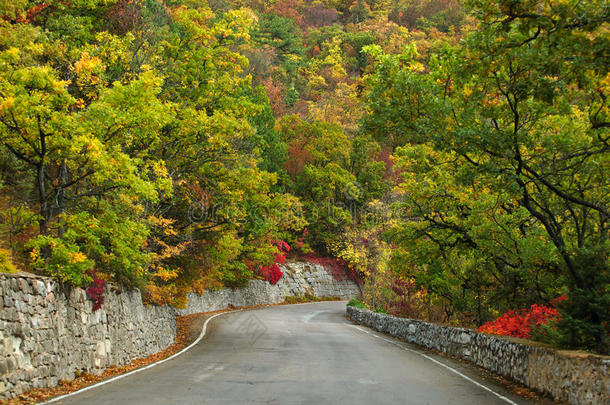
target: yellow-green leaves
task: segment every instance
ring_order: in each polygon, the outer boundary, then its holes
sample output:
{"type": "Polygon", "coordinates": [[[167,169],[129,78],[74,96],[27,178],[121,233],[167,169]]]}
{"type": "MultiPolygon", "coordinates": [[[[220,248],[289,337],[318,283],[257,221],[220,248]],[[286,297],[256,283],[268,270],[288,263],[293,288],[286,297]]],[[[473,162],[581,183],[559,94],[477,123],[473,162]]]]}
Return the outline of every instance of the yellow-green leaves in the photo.
{"type": "Polygon", "coordinates": [[[607,335],[607,311],[600,310],[610,299],[602,285],[608,285],[608,174],[610,167],[608,144],[607,59],[598,51],[608,46],[607,13],[594,2],[532,0],[508,5],[504,2],[483,0],[470,2],[480,23],[478,30],[469,33],[458,46],[439,50],[426,70],[410,61],[417,56],[408,51],[401,56],[382,54],[379,48],[368,48],[377,61],[376,71],[368,77],[367,116],[363,128],[379,139],[389,138],[402,179],[396,190],[410,219],[395,224],[392,237],[401,246],[400,259],[420,269],[419,280],[463,311],[506,305],[509,295],[511,305],[522,298],[524,304],[557,296],[569,289],[575,303],[567,318],[584,322],[570,338],[572,345],[601,346],[607,335]]]}

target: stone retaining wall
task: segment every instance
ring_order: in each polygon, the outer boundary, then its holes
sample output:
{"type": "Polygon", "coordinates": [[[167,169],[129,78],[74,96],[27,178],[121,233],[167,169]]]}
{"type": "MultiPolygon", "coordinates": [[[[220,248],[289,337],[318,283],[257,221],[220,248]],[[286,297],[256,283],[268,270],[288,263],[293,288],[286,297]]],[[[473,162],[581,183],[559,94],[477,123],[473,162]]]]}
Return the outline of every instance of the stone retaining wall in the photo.
{"type": "Polygon", "coordinates": [[[304,296],[308,294],[318,297],[332,297],[346,300],[360,296],[360,290],[354,282],[346,278],[339,280],[335,279],[323,266],[307,262],[290,262],[279,267],[284,274],[275,286],[264,281],[258,280],[251,280],[246,288],[240,289],[225,289],[208,292],[202,296],[192,293],[188,295],[188,304],[186,309],[178,310],[180,315],[214,311],[225,308],[229,306],[238,307],[280,303],[284,301],[286,296],[304,296]]]}
{"type": "Polygon", "coordinates": [[[0,277],[0,397],[9,397],[32,388],[51,387],[57,385],[58,380],[72,380],[76,372],[83,371],[99,374],[108,366],[126,364],[137,358],[144,357],[162,350],[174,342],[176,333],[175,311],[169,307],[144,306],[139,291],[124,291],[109,288],[105,294],[105,301],[101,309],[93,311],[91,302],[83,289],[65,287],[49,278],[20,275],[2,275],[0,277]]]}
{"type": "Polygon", "coordinates": [[[348,306],[346,315],[355,322],[415,344],[467,360],[486,369],[523,384],[558,401],[566,401],[573,404],[610,404],[610,358],[583,353],[562,351],[528,344],[527,341],[507,339],[479,333],[469,329],[449,327],[411,319],[399,318],[390,315],[377,313],[364,309],[348,306]]]}
{"type": "Polygon", "coordinates": [[[176,334],[176,316],[217,310],[232,307],[282,303],[286,296],[300,296],[309,293],[319,296],[329,296],[347,299],[359,296],[359,288],[349,280],[336,281],[323,267],[307,263],[288,263],[282,267],[285,276],[274,286],[259,280],[251,280],[246,288],[211,291],[202,295],[190,294],[187,309],[143,305],[139,291],[128,291],[107,285],[104,304],[101,309],[93,312],[91,303],[83,289],[64,286],[50,278],[20,274],[16,275],[0,274],[0,398],[8,398],[33,388],[53,387],[59,380],[72,380],[79,371],[99,374],[109,366],[126,364],[137,358],[145,357],[164,349],[174,342],[176,334]]]}

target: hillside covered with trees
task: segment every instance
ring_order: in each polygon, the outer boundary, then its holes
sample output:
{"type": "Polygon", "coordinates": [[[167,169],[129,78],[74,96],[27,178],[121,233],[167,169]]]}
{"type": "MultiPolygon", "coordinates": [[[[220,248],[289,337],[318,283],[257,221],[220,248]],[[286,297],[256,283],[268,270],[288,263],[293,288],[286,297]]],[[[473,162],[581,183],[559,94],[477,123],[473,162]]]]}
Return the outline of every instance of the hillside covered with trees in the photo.
{"type": "Polygon", "coordinates": [[[241,285],[255,277],[275,283],[282,274],[276,265],[290,255],[344,268],[362,284],[366,304],[373,309],[424,319],[533,338],[561,346],[608,352],[610,324],[609,208],[610,196],[610,4],[603,0],[283,0],[0,0],[0,271],[24,270],[49,275],[72,285],[99,288],[106,280],[141,289],[150,303],[184,305],[186,292],[241,285]],[[525,324],[513,334],[507,331],[518,317],[525,324]]]}

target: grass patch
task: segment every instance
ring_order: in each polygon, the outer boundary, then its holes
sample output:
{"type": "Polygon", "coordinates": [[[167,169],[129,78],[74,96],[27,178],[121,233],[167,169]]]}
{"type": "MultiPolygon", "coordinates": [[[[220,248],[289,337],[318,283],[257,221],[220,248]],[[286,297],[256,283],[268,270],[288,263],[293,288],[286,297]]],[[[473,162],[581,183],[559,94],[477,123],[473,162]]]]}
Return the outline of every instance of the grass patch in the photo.
{"type": "Polygon", "coordinates": [[[335,297],[330,297],[326,296],[318,297],[314,295],[310,294],[306,294],[301,296],[285,296],[285,303],[290,304],[305,303],[310,302],[333,301],[337,301],[341,299],[335,297]]]}
{"type": "Polygon", "coordinates": [[[347,305],[349,306],[353,306],[359,308],[365,309],[367,308],[365,304],[361,301],[356,299],[351,299],[348,303],[347,305]]]}

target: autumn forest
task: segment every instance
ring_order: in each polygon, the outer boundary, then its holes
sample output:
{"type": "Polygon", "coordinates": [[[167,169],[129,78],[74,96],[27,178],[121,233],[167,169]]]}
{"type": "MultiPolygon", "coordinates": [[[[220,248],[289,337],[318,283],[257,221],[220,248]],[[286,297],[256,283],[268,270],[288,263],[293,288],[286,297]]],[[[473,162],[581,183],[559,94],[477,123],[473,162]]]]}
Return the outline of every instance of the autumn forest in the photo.
{"type": "Polygon", "coordinates": [[[603,0],[0,0],[0,272],[28,271],[49,276],[100,295],[106,282],[140,289],[149,304],[185,305],[187,292],[241,286],[254,277],[276,283],[283,275],[278,265],[285,260],[308,260],[342,269],[362,287],[364,305],[373,310],[541,341],[552,345],[608,353],[610,349],[610,182],[610,4],[603,0]]]}

